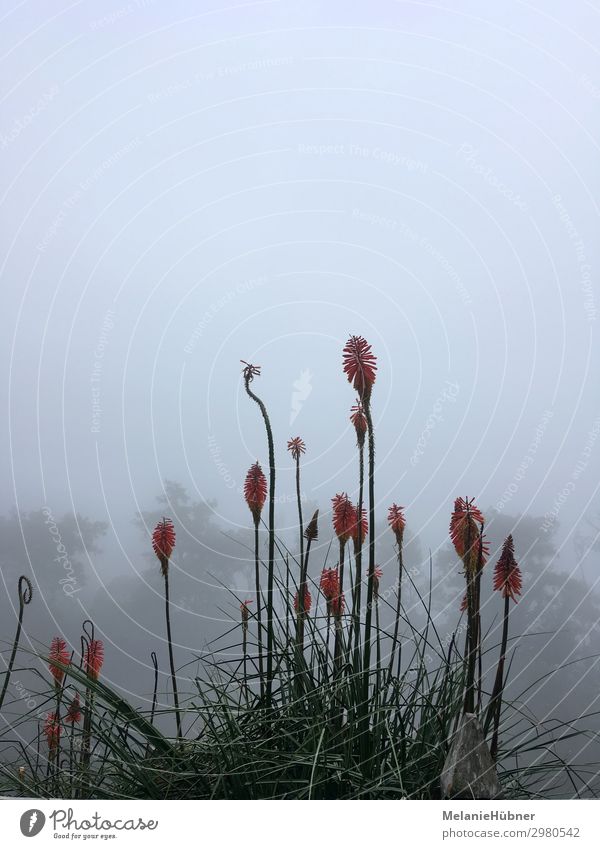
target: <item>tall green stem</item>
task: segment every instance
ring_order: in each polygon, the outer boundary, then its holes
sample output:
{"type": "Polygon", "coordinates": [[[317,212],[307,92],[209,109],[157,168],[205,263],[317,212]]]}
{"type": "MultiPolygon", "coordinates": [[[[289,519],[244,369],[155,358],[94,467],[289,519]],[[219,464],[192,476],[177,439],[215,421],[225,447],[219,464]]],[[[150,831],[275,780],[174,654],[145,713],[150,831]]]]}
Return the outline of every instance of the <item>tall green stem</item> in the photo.
{"type": "Polygon", "coordinates": [[[495,681],[486,718],[485,728],[486,734],[492,717],[494,727],[490,751],[494,762],[497,758],[499,725],[501,710],[502,697],[504,686],[504,669],[508,638],[509,616],[509,608],[510,598],[506,594],[504,606],[503,627],[500,656],[497,669],[495,681]]]}
{"type": "Polygon", "coordinates": [[[270,475],[269,486],[269,509],[268,532],[269,536],[268,555],[267,617],[267,668],[266,695],[267,701],[271,701],[273,677],[273,643],[274,639],[273,610],[274,568],[275,546],[275,460],[273,434],[267,410],[262,400],[251,390],[249,384],[253,376],[246,368],[244,378],[246,393],[259,406],[264,422],[267,435],[268,445],[270,475]]]}
{"type": "Polygon", "coordinates": [[[375,503],[374,486],[375,452],[374,432],[370,404],[370,399],[364,398],[363,403],[368,429],[368,458],[369,462],[368,473],[369,515],[369,558],[364,643],[364,709],[368,714],[369,688],[371,657],[371,632],[373,597],[375,570],[375,503]]]}
{"type": "Polygon", "coordinates": [[[362,442],[359,446],[359,487],[358,510],[358,520],[357,537],[355,549],[355,576],[353,606],[354,650],[354,672],[357,676],[360,664],[360,631],[361,609],[362,567],[362,547],[363,543],[362,534],[362,522],[364,479],[364,445],[362,442]]]}
{"type": "Polygon", "coordinates": [[[175,669],[171,630],[170,613],[169,584],[168,574],[169,572],[167,561],[166,569],[163,568],[165,584],[165,607],[167,634],[170,667],[176,720],[177,735],[178,739],[182,737],[182,732],[177,683],[175,669]]]}
{"type": "Polygon", "coordinates": [[[399,623],[401,614],[402,596],[403,564],[403,558],[402,543],[398,539],[398,580],[397,597],[394,628],[390,661],[388,669],[388,683],[392,679],[396,647],[398,647],[398,662],[397,677],[400,678],[401,670],[402,644],[398,643],[399,623]]]}
{"type": "Polygon", "coordinates": [[[260,572],[259,543],[259,530],[258,521],[255,522],[254,541],[255,565],[256,608],[257,614],[257,646],[261,701],[264,697],[264,679],[263,656],[262,617],[261,609],[260,572]]]}

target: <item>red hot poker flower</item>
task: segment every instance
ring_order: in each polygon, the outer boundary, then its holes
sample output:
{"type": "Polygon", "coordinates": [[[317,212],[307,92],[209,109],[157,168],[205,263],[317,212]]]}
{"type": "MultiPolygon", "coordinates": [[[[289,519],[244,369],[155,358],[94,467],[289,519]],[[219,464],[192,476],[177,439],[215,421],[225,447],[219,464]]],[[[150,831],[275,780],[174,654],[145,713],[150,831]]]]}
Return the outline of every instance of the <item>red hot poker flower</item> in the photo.
{"type": "MultiPolygon", "coordinates": [[[[306,614],[310,611],[312,602],[312,598],[307,586],[304,586],[304,608],[303,612],[306,614]]],[[[294,610],[297,614],[299,611],[299,591],[296,591],[294,598],[294,610]]]]}
{"type": "Polygon", "coordinates": [[[359,525],[358,520],[358,509],[355,511],[357,520],[353,529],[353,539],[355,550],[358,548],[359,542],[359,528],[360,530],[360,543],[364,542],[368,533],[368,521],[366,508],[362,508],[362,519],[359,525]]]}
{"type": "Polygon", "coordinates": [[[512,535],[509,535],[503,545],[501,554],[495,568],[494,575],[493,590],[501,592],[504,598],[511,598],[517,603],[516,596],[521,594],[522,586],[522,578],[521,571],[514,557],[514,545],[512,535]]]}
{"type": "Polygon", "coordinates": [[[304,532],[304,535],[307,540],[313,541],[318,538],[318,522],[319,510],[317,509],[313,515],[304,532]]]}
{"type": "Polygon", "coordinates": [[[246,384],[252,382],[255,376],[260,376],[261,370],[261,366],[256,366],[252,364],[242,360],[241,361],[244,365],[243,374],[243,378],[246,384]]]}
{"type": "Polygon", "coordinates": [[[362,403],[369,400],[372,388],[376,378],[376,358],[371,349],[371,345],[362,337],[353,335],[349,339],[343,350],[343,369],[349,381],[357,392],[362,403]]]}
{"type": "Polygon", "coordinates": [[[267,497],[267,480],[262,470],[260,465],[257,460],[250,468],[246,476],[244,487],[244,496],[247,504],[253,516],[256,527],[260,523],[261,512],[267,497]]]}
{"type": "Polygon", "coordinates": [[[248,629],[248,623],[250,615],[249,604],[252,604],[252,599],[245,599],[240,605],[241,616],[242,626],[242,630],[245,635],[248,629]]]}
{"type": "Polygon", "coordinates": [[[450,535],[458,556],[462,559],[466,571],[476,570],[479,564],[485,565],[486,558],[489,553],[489,545],[481,533],[481,528],[484,522],[484,518],[481,512],[474,504],[474,499],[468,499],[456,498],[450,525],[450,535]]]}
{"type": "Polygon", "coordinates": [[[104,661],[104,652],[103,641],[94,639],[89,642],[85,652],[84,662],[86,674],[93,680],[97,681],[104,661]]]}
{"type": "Polygon", "coordinates": [[[368,427],[367,421],[363,406],[359,399],[357,399],[357,405],[352,406],[350,420],[355,428],[357,439],[357,443],[359,447],[363,447],[368,427]]]}
{"type": "Polygon", "coordinates": [[[49,655],[49,668],[51,673],[54,678],[57,688],[62,683],[65,674],[64,670],[55,665],[55,661],[64,665],[68,665],[70,660],[70,654],[68,650],[66,641],[61,636],[57,636],[52,639],[49,655]]]}
{"type": "Polygon", "coordinates": [[[389,509],[388,514],[388,523],[393,533],[395,534],[398,545],[402,545],[404,529],[405,529],[405,518],[402,510],[405,508],[397,506],[394,502],[389,509]]]}
{"type": "Polygon", "coordinates": [[[67,711],[66,718],[67,721],[73,724],[80,722],[82,716],[80,708],[80,698],[78,693],[76,693],[69,706],[67,711]]]}
{"type": "Polygon", "coordinates": [[[334,530],[341,544],[345,544],[348,540],[354,536],[357,526],[357,514],[354,506],[345,493],[336,494],[332,500],[333,506],[333,524],[334,530]]]}
{"type": "Polygon", "coordinates": [[[374,571],[373,580],[373,590],[374,598],[378,600],[379,594],[380,580],[383,575],[383,570],[378,566],[376,566],[374,571]]]}
{"type": "Polygon", "coordinates": [[[287,450],[291,452],[292,457],[295,461],[299,461],[300,455],[305,453],[306,447],[304,442],[299,436],[289,440],[287,444],[287,450]]]}
{"type": "Polygon", "coordinates": [[[321,575],[320,582],[320,588],[326,600],[328,612],[337,618],[342,614],[344,607],[344,598],[340,591],[339,573],[337,568],[324,568],[321,575]]]}
{"type": "Polygon", "coordinates": [[[157,523],[152,536],[152,545],[155,553],[161,564],[161,568],[163,575],[167,574],[170,557],[175,546],[176,536],[173,523],[170,518],[163,517],[163,519],[157,523]]]}
{"type": "Polygon", "coordinates": [[[61,729],[60,722],[55,711],[47,714],[44,724],[44,733],[46,736],[48,747],[52,750],[56,748],[59,742],[61,729]]]}

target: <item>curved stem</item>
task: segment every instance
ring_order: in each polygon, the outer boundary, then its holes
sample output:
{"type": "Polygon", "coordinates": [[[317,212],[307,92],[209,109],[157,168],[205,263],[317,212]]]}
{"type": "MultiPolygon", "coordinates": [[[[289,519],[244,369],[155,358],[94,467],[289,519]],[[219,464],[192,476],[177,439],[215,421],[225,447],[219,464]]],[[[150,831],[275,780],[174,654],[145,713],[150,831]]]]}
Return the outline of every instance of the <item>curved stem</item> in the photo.
{"type": "Polygon", "coordinates": [[[0,698],[0,710],[3,704],[14,665],[22,628],[24,610],[24,606],[30,604],[32,597],[32,586],[30,580],[25,576],[20,576],[18,583],[19,606],[18,623],[10,657],[0,698]]]}
{"type": "Polygon", "coordinates": [[[151,653],[151,659],[153,664],[154,670],[154,679],[153,694],[151,712],[150,719],[150,723],[153,724],[154,720],[155,713],[157,701],[157,693],[159,673],[158,662],[156,653],[153,650],[151,653]]]}
{"type": "Polygon", "coordinates": [[[268,555],[267,602],[267,656],[266,693],[267,701],[271,700],[273,676],[273,597],[274,575],[275,537],[275,465],[274,444],[271,425],[266,408],[262,400],[249,387],[250,376],[246,376],[244,381],[247,394],[259,406],[264,422],[267,435],[269,459],[270,478],[269,485],[269,508],[268,531],[269,536],[268,555]]]}

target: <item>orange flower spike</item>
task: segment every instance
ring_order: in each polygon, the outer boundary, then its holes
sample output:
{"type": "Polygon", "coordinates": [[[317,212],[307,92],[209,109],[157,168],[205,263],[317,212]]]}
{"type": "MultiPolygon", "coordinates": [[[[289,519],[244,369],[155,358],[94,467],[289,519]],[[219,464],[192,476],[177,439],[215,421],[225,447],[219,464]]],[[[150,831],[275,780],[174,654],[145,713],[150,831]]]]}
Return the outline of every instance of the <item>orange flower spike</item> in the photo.
{"type": "Polygon", "coordinates": [[[358,521],[358,510],[355,511],[357,520],[354,525],[352,536],[356,551],[359,541],[359,529],[360,531],[360,539],[361,543],[365,541],[368,533],[368,521],[366,508],[362,508],[362,515],[360,524],[358,521]]]}
{"type": "Polygon", "coordinates": [[[245,599],[240,605],[242,628],[243,634],[247,633],[248,627],[248,623],[250,615],[249,605],[252,603],[253,599],[245,599]]]}
{"type": "Polygon", "coordinates": [[[47,714],[44,724],[44,733],[46,737],[48,746],[50,750],[54,750],[59,744],[61,729],[60,722],[55,711],[47,714]]]}
{"type": "MultiPolygon", "coordinates": [[[[312,603],[312,598],[311,594],[305,585],[304,592],[304,608],[303,613],[306,614],[310,611],[312,603]]],[[[299,611],[299,592],[297,591],[294,597],[294,610],[297,614],[299,611]]]]}
{"type": "Polygon", "coordinates": [[[394,503],[390,507],[388,511],[388,523],[393,533],[395,534],[398,545],[402,545],[404,531],[406,522],[403,512],[404,507],[400,507],[394,503]]]}
{"type": "Polygon", "coordinates": [[[85,651],[85,669],[86,673],[90,679],[97,681],[104,661],[104,649],[102,641],[94,639],[90,641],[85,651]]]}
{"type": "Polygon", "coordinates": [[[333,527],[340,543],[345,544],[349,539],[353,537],[356,531],[357,521],[357,514],[354,506],[345,493],[337,494],[332,500],[333,506],[333,527]]]}
{"type": "Polygon", "coordinates": [[[340,592],[339,572],[337,568],[324,568],[321,575],[320,583],[320,587],[327,604],[328,612],[337,618],[341,615],[344,609],[344,599],[340,592]]]}
{"type": "Polygon", "coordinates": [[[318,522],[319,510],[317,509],[313,515],[304,532],[304,536],[307,540],[312,541],[318,539],[318,522]]]}
{"type": "Polygon", "coordinates": [[[298,461],[301,455],[305,453],[306,447],[304,442],[299,436],[289,440],[287,444],[287,449],[291,454],[294,461],[298,461]]]}
{"type": "Polygon", "coordinates": [[[355,429],[358,447],[362,447],[364,444],[368,426],[367,420],[362,403],[357,398],[357,405],[352,406],[350,420],[355,429]]]}
{"type": "Polygon", "coordinates": [[[458,556],[462,559],[466,571],[477,569],[479,562],[483,568],[489,553],[489,544],[481,535],[481,528],[484,523],[484,518],[481,512],[474,504],[474,499],[468,499],[456,498],[450,524],[450,535],[458,556]]]}
{"type": "Polygon", "coordinates": [[[362,337],[353,335],[349,339],[343,350],[343,370],[349,381],[357,392],[362,403],[367,402],[370,398],[372,387],[375,381],[377,367],[376,358],[371,349],[371,345],[362,337]]]}
{"type": "Polygon", "coordinates": [[[521,594],[522,588],[522,574],[514,556],[514,545],[512,535],[509,535],[504,542],[501,554],[495,568],[494,573],[493,590],[502,592],[502,598],[511,598],[517,603],[516,596],[521,594]]]}
{"type": "Polygon", "coordinates": [[[171,519],[163,517],[161,521],[157,523],[152,536],[152,545],[155,553],[161,564],[161,568],[163,575],[167,574],[169,562],[173,550],[175,546],[176,536],[173,523],[171,519]]]}
{"type": "Polygon", "coordinates": [[[66,720],[72,724],[79,723],[81,720],[82,714],[80,708],[80,698],[78,693],[76,693],[72,700],[68,708],[66,716],[66,720]]]}
{"type": "Polygon", "coordinates": [[[244,496],[247,504],[251,512],[256,526],[259,524],[262,511],[267,495],[267,480],[258,461],[250,467],[246,476],[244,487],[244,496]]]}
{"type": "Polygon", "coordinates": [[[66,666],[70,661],[70,654],[68,650],[66,641],[61,636],[57,636],[52,639],[49,655],[49,669],[54,679],[56,688],[61,686],[65,673],[63,669],[55,665],[55,661],[66,666]]]}

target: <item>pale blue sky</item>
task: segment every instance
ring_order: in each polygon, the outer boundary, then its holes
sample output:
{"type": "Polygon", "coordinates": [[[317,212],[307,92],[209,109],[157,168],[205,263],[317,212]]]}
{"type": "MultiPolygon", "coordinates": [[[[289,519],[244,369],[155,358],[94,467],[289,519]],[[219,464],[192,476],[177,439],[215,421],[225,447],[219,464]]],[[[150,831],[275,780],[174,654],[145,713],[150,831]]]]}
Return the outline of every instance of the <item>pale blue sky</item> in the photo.
{"type": "Polygon", "coordinates": [[[271,410],[277,440],[282,522],[294,517],[285,503],[294,486],[284,442],[299,432],[308,444],[304,477],[306,493],[326,508],[333,493],[356,487],[353,440],[347,419],[353,396],[341,373],[341,348],[350,332],[366,335],[380,359],[374,400],[379,464],[378,499],[406,504],[412,526],[433,549],[443,542],[454,495],[476,495],[483,508],[502,501],[507,512],[557,513],[566,545],[563,566],[573,558],[569,536],[585,513],[598,507],[600,405],[597,378],[600,62],[600,11],[587,2],[319,3],[3,2],[0,111],[2,283],[5,331],[2,336],[3,430],[0,472],[4,483],[3,506],[70,508],[113,520],[122,534],[138,505],[147,505],[166,477],[182,481],[194,493],[217,499],[223,522],[247,522],[238,489],[249,463],[266,459],[260,420],[241,390],[239,359],[253,359],[264,368],[257,387],[271,410]],[[301,383],[299,413],[290,426],[296,381],[301,383]]]}

